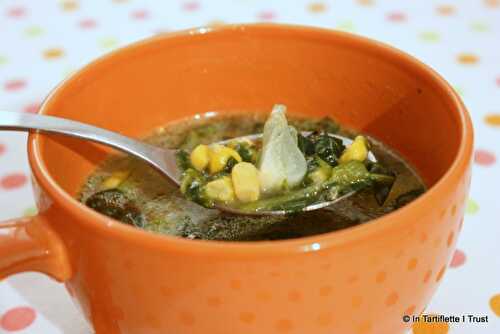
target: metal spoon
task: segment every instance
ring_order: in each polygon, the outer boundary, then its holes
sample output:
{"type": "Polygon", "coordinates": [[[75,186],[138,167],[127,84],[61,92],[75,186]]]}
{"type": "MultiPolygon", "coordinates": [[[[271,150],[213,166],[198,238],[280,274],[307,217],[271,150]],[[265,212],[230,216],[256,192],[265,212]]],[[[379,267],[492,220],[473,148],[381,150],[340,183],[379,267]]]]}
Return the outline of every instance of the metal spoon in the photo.
{"type": "MultiPolygon", "coordinates": [[[[95,142],[106,145],[129,154],[144,161],[178,185],[180,184],[181,174],[176,161],[176,150],[157,147],[125,136],[118,133],[107,130],[79,122],[57,117],[50,116],[0,111],[0,130],[26,131],[37,130],[44,132],[60,134],[79,138],[95,142]]],[[[246,212],[222,205],[216,205],[217,209],[235,214],[250,215],[285,215],[286,211],[261,211],[253,213],[246,212]]],[[[339,197],[332,201],[316,203],[307,206],[301,211],[310,211],[320,209],[333,204],[355,193],[351,192],[339,197]]],[[[352,139],[334,134],[328,135],[341,139],[345,145],[352,144],[352,139]]],[[[240,137],[241,138],[255,139],[262,136],[262,134],[256,134],[240,137]]],[[[375,163],[377,161],[371,151],[367,158],[375,163]]],[[[223,144],[229,141],[218,142],[223,144]]],[[[302,132],[306,134],[309,132],[302,132]]]]}

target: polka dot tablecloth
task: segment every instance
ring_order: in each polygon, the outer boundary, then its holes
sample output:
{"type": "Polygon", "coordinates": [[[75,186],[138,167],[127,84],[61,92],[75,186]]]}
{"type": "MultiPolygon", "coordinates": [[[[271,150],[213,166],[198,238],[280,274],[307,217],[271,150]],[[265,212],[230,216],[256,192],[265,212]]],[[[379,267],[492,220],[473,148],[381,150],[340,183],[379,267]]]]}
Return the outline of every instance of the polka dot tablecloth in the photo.
{"type": "MultiPolygon", "coordinates": [[[[414,55],[440,72],[455,88],[463,98],[472,115],[476,136],[472,187],[463,230],[456,251],[441,286],[425,312],[448,315],[488,315],[488,322],[480,324],[415,324],[413,330],[415,334],[474,333],[500,333],[500,197],[497,191],[500,184],[500,164],[497,160],[500,154],[500,0],[473,0],[385,1],[379,0],[291,1],[227,0],[197,1],[79,0],[52,1],[2,0],[0,4],[0,109],[15,112],[36,113],[40,103],[53,87],[75,70],[102,54],[136,40],[162,32],[202,25],[216,25],[224,23],[265,21],[314,25],[347,31],[384,41],[414,55]]],[[[27,273],[0,282],[0,333],[39,334],[71,333],[76,334],[92,333],[73,306],[62,286],[39,274],[27,273]]],[[[29,179],[24,134],[0,133],[0,220],[35,213],[29,179]]]]}

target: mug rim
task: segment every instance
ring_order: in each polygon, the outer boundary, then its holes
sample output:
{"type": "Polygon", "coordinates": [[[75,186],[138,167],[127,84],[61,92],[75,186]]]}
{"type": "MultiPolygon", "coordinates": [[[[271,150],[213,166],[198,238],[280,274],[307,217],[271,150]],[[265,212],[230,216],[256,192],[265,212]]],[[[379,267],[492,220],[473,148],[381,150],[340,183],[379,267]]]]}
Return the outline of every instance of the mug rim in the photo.
{"type": "Polygon", "coordinates": [[[117,56],[129,50],[153,43],[158,40],[178,38],[188,39],[192,36],[230,30],[244,31],[249,30],[268,30],[301,32],[311,37],[318,35],[330,35],[377,51],[387,56],[397,57],[401,61],[414,66],[424,73],[427,78],[437,84],[450,99],[455,106],[454,110],[458,117],[460,129],[460,143],[453,161],[446,171],[424,194],[402,208],[361,224],[339,230],[300,238],[269,241],[254,241],[248,242],[205,240],[189,240],[181,237],[152,233],[139,228],[127,225],[92,210],[65,191],[51,176],[44,163],[40,149],[40,134],[31,132],[28,137],[28,157],[31,170],[40,186],[49,194],[52,201],[56,201],[60,206],[69,211],[88,227],[98,232],[126,239],[129,242],[137,242],[162,249],[174,249],[182,252],[211,254],[224,253],[224,256],[267,255],[265,256],[316,251],[365,238],[369,235],[402,225],[428,202],[435,198],[453,183],[456,176],[462,174],[472,156],[473,130],[470,116],[460,98],[447,81],[431,68],[412,56],[390,45],[365,37],[331,29],[299,25],[263,23],[234,24],[217,27],[200,27],[172,32],[154,36],[132,43],[96,58],[62,81],[47,95],[41,105],[39,113],[44,115],[48,105],[66,85],[88,69],[117,56]]]}

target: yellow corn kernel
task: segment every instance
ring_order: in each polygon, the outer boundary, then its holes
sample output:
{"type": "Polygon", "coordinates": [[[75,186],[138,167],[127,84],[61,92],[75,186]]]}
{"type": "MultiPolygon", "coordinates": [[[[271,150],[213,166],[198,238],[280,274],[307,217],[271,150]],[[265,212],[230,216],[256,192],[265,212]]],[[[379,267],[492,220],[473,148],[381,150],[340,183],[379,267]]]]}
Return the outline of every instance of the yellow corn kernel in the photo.
{"type": "Polygon", "coordinates": [[[240,162],[234,166],[232,170],[231,175],[235,193],[237,198],[242,202],[250,202],[258,200],[260,196],[260,188],[258,172],[257,168],[253,164],[246,162],[240,162]]]}
{"type": "Polygon", "coordinates": [[[242,160],[241,156],[235,150],[225,146],[218,144],[214,144],[209,147],[209,170],[211,174],[216,173],[223,170],[227,163],[229,158],[233,157],[236,161],[241,162],[242,160]]]}
{"type": "Polygon", "coordinates": [[[354,160],[359,161],[363,161],[367,158],[368,152],[368,144],[366,138],[363,136],[356,136],[352,144],[344,151],[339,160],[340,163],[343,163],[354,160]]]}
{"type": "Polygon", "coordinates": [[[105,179],[101,185],[102,190],[106,190],[115,188],[119,186],[130,174],[130,171],[116,171],[111,174],[111,176],[106,179],[105,179]]]}
{"type": "Polygon", "coordinates": [[[209,149],[207,145],[200,144],[191,152],[190,156],[190,160],[192,165],[196,170],[201,171],[202,171],[208,166],[209,162],[209,149]]]}
{"type": "Polygon", "coordinates": [[[227,176],[225,176],[216,180],[209,182],[205,185],[205,189],[207,197],[216,201],[223,202],[227,203],[235,200],[235,195],[231,178],[227,176]]]}

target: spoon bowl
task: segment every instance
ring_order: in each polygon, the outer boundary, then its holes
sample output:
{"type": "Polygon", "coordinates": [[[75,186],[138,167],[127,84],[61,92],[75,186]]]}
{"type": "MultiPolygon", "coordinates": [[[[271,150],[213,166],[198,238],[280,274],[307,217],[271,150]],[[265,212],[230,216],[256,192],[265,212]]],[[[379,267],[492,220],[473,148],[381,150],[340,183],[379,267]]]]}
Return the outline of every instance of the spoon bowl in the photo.
{"type": "MultiPolygon", "coordinates": [[[[51,116],[19,113],[0,111],[0,130],[25,131],[39,131],[70,136],[103,144],[141,159],[177,185],[181,183],[182,173],[177,164],[177,150],[157,147],[112,131],[68,119],[51,116]]],[[[286,210],[258,211],[253,212],[240,210],[236,208],[221,204],[215,204],[216,209],[233,214],[258,216],[267,215],[279,216],[288,214],[286,210]]],[[[329,206],[354,194],[354,190],[329,201],[318,202],[309,205],[299,210],[303,212],[317,210],[329,206]]],[[[263,134],[254,134],[217,142],[217,144],[225,144],[231,141],[244,139],[253,140],[260,138],[263,134]]],[[[327,135],[340,139],[346,147],[352,143],[352,139],[336,134],[327,135]]],[[[373,162],[377,162],[373,152],[368,152],[368,159],[373,162]]],[[[311,132],[300,132],[305,136],[311,132]]]]}

